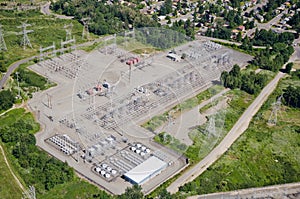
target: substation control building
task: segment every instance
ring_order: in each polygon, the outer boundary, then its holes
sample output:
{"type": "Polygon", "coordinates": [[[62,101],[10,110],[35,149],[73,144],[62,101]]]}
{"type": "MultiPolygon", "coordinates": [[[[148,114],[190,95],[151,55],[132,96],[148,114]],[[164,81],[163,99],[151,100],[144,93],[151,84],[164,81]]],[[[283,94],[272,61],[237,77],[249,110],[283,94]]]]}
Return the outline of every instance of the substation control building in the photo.
{"type": "Polygon", "coordinates": [[[139,165],[138,165],[126,173],[124,174],[124,178],[133,184],[137,184],[140,185],[146,182],[153,177],[154,177],[157,175],[166,168],[168,164],[165,162],[154,156],[151,156],[151,157],[139,165]]]}

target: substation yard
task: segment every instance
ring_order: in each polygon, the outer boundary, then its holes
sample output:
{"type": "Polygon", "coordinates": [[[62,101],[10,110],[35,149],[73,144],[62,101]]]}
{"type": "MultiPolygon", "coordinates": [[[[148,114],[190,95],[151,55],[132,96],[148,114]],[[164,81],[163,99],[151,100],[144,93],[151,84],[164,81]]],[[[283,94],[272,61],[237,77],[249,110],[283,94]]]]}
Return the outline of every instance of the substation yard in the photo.
{"type": "Polygon", "coordinates": [[[144,122],[156,115],[164,112],[173,106],[209,87],[213,81],[219,80],[221,72],[225,70],[229,71],[235,63],[244,66],[252,57],[208,41],[192,41],[174,49],[177,54],[166,51],[143,56],[126,51],[116,45],[107,46],[89,53],[78,50],[50,59],[42,61],[29,67],[34,71],[46,77],[51,81],[56,82],[57,86],[40,93],[35,93],[29,104],[42,126],[42,131],[36,135],[38,146],[52,155],[74,168],[79,174],[113,194],[121,194],[134,183],[141,185],[144,193],[148,193],[165,181],[178,173],[188,165],[185,157],[171,150],[152,141],[155,134],[139,126],[144,122]],[[184,60],[180,58],[183,52],[187,55],[184,60]]]}

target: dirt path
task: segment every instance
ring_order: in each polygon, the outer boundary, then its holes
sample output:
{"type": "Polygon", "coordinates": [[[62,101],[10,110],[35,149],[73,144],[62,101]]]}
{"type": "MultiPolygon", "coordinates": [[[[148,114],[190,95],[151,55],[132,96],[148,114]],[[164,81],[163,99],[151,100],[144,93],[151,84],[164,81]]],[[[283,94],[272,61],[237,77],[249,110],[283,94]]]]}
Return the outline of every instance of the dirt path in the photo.
{"type": "MultiPolygon", "coordinates": [[[[1,144],[0,145],[0,149],[2,153],[4,160],[10,172],[23,192],[26,192],[26,190],[22,184],[14,173],[8,161],[7,160],[4,149],[3,148],[1,144]]],[[[2,116],[8,112],[14,109],[23,107],[24,109],[25,104],[23,101],[22,104],[18,105],[15,105],[11,108],[0,114],[0,116],[2,116]]]]}
{"type": "Polygon", "coordinates": [[[17,177],[14,173],[13,170],[12,170],[10,165],[8,161],[7,160],[5,153],[1,144],[0,145],[0,149],[3,155],[4,160],[10,172],[16,181],[18,185],[22,190],[24,192],[26,191],[24,187],[17,177]]]}

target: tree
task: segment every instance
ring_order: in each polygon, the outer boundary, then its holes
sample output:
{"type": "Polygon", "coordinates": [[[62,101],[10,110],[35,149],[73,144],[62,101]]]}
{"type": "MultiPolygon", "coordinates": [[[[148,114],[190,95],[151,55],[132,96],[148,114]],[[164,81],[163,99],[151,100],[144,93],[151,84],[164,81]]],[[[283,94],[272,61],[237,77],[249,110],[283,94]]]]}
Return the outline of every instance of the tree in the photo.
{"type": "Polygon", "coordinates": [[[160,199],[172,199],[172,195],[168,192],[167,191],[166,189],[163,189],[159,192],[158,197],[160,199]]]}
{"type": "Polygon", "coordinates": [[[286,105],[296,108],[300,108],[300,87],[298,86],[299,87],[294,87],[290,85],[290,86],[287,87],[284,91],[283,97],[286,105]]]}
{"type": "Polygon", "coordinates": [[[15,97],[12,92],[7,90],[2,90],[4,91],[0,91],[0,110],[7,110],[12,107],[13,103],[14,105],[15,97]]]}
{"type": "Polygon", "coordinates": [[[231,75],[235,77],[239,77],[240,75],[240,67],[236,64],[235,64],[232,69],[229,73],[229,75],[231,75]]]}
{"type": "Polygon", "coordinates": [[[238,32],[237,39],[236,39],[239,43],[242,39],[242,35],[241,32],[238,32]]]}
{"type": "Polygon", "coordinates": [[[293,62],[292,64],[291,62],[287,64],[285,69],[285,73],[290,74],[290,72],[293,66],[293,62]]]}
{"type": "Polygon", "coordinates": [[[142,192],[140,191],[142,190],[141,186],[135,184],[133,187],[130,187],[126,188],[125,193],[117,197],[120,199],[143,199],[144,197],[142,192]]]}
{"type": "Polygon", "coordinates": [[[166,9],[166,14],[168,14],[172,12],[172,0],[165,0],[164,5],[164,6],[166,9]]]}
{"type": "Polygon", "coordinates": [[[152,19],[157,22],[158,22],[158,17],[156,13],[155,12],[152,16],[152,19]]]}

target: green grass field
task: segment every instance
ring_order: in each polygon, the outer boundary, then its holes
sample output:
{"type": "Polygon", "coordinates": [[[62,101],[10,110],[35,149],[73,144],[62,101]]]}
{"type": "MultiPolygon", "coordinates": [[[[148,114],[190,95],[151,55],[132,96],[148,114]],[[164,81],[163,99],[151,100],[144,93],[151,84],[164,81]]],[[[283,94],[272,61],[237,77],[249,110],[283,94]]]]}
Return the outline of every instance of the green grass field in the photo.
{"type": "MultiPolygon", "coordinates": [[[[154,139],[155,141],[164,145],[187,156],[192,164],[193,164],[199,161],[203,158],[220,142],[235,123],[247,107],[253,102],[254,96],[250,95],[243,91],[239,90],[231,90],[224,95],[230,99],[227,107],[219,111],[215,115],[215,127],[216,131],[214,135],[207,133],[206,129],[209,124],[209,122],[207,122],[204,124],[195,128],[189,132],[189,136],[193,142],[192,146],[187,146],[181,142],[177,139],[163,132],[155,136],[154,139]]],[[[167,118],[162,116],[156,117],[158,121],[163,122],[167,118]]],[[[209,115],[208,120],[209,121],[210,116],[209,115]]],[[[207,105],[210,106],[210,104],[207,105]]]]}
{"type": "Polygon", "coordinates": [[[71,182],[62,184],[57,186],[45,194],[40,196],[39,198],[42,199],[54,199],[52,198],[59,199],[89,199],[94,198],[105,199],[110,197],[98,188],[95,186],[85,181],[78,178],[77,179],[71,182]]]}
{"type": "Polygon", "coordinates": [[[224,137],[227,133],[232,127],[244,111],[253,101],[254,97],[241,90],[231,90],[224,95],[230,98],[227,107],[219,111],[215,115],[215,127],[216,131],[214,136],[205,131],[210,122],[208,122],[196,128],[189,133],[189,137],[193,140],[193,145],[189,146],[185,154],[189,158],[192,163],[195,163],[199,161],[207,155],[224,137]]]}
{"type": "MultiPolygon", "coordinates": [[[[54,41],[57,50],[59,49],[61,40],[65,40],[66,36],[66,32],[63,25],[73,24],[72,33],[75,36],[77,44],[86,41],[82,39],[82,25],[78,21],[74,20],[59,19],[52,16],[46,16],[42,15],[39,11],[29,11],[25,12],[19,11],[6,11],[0,10],[0,24],[2,24],[3,33],[6,44],[8,50],[1,54],[0,59],[2,67],[7,68],[11,64],[18,60],[35,55],[39,54],[40,47],[46,47],[52,45],[54,41]],[[28,37],[32,45],[32,50],[29,46],[24,50],[22,46],[20,46],[22,38],[22,35],[17,35],[18,32],[21,32],[21,28],[16,27],[22,25],[22,21],[32,25],[26,28],[33,31],[32,33],[28,33],[28,37]]],[[[91,35],[92,39],[94,36],[92,33],[91,35]]]]}
{"type": "Polygon", "coordinates": [[[210,167],[200,176],[192,182],[187,184],[180,188],[180,194],[193,195],[233,190],[245,188],[255,187],[294,182],[298,182],[300,179],[300,116],[300,110],[291,108],[286,106],[282,106],[278,114],[278,121],[276,126],[272,126],[266,125],[271,112],[271,107],[284,88],[291,83],[299,85],[300,81],[286,79],[281,82],[276,90],[263,106],[259,112],[254,117],[248,129],[217,162],[210,167]]]}
{"type": "Polygon", "coordinates": [[[12,126],[15,122],[21,119],[25,122],[32,127],[29,133],[34,133],[38,131],[40,127],[39,128],[39,124],[35,122],[33,115],[29,112],[26,112],[25,109],[21,108],[17,109],[14,109],[8,112],[4,115],[0,117],[0,128],[4,128],[12,126]]]}
{"type": "MultiPolygon", "coordinates": [[[[5,163],[3,155],[1,151],[0,152],[0,174],[1,178],[0,189],[0,198],[6,199],[10,199],[21,198],[22,196],[22,191],[10,172],[10,171],[6,163],[5,163]]],[[[0,144],[2,145],[1,142],[0,144]]]]}

